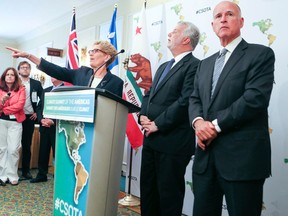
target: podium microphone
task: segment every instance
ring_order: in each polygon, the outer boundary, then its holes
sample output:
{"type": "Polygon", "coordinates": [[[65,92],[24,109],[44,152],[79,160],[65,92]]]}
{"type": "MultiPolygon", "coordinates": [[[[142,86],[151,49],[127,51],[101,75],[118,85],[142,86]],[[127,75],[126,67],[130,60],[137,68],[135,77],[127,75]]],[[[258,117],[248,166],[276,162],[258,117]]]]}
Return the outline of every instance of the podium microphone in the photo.
{"type": "Polygon", "coordinates": [[[96,68],[96,69],[93,73],[88,83],[88,87],[91,87],[92,83],[94,79],[94,76],[98,70],[104,66],[107,62],[108,61],[113,58],[120,54],[125,52],[124,48],[123,50],[122,48],[120,51],[113,55],[106,61],[102,64],[96,68]]]}

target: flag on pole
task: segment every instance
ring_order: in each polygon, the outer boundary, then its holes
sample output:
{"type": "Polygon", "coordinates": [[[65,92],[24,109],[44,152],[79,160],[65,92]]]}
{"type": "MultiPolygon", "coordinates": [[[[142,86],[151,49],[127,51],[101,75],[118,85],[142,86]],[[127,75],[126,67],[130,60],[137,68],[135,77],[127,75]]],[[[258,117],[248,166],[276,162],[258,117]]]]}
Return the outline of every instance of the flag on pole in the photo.
{"type": "MultiPolygon", "coordinates": [[[[117,8],[117,4],[115,4],[114,7],[114,11],[113,13],[111,22],[108,35],[107,36],[110,41],[110,42],[115,48],[117,51],[117,41],[116,26],[116,22],[117,8]]],[[[116,75],[119,75],[118,57],[117,55],[113,63],[109,65],[109,68],[112,73],[116,75]]]]}
{"type": "MultiPolygon", "coordinates": [[[[146,21],[146,1],[140,15],[138,18],[134,19],[137,22],[134,30],[133,41],[130,58],[128,59],[126,75],[124,86],[124,99],[140,107],[141,107],[143,95],[148,91],[152,83],[152,77],[150,59],[149,61],[148,39],[146,21]]],[[[128,115],[127,126],[126,131],[127,137],[133,149],[136,149],[142,145],[143,139],[143,133],[141,127],[138,123],[138,113],[129,113],[128,115]]]]}
{"type": "MultiPolygon", "coordinates": [[[[71,26],[70,33],[68,41],[67,52],[66,67],[69,69],[77,69],[79,66],[78,46],[78,44],[76,30],[76,22],[75,17],[76,19],[75,7],[73,8],[71,26]]],[[[71,85],[73,84],[67,83],[65,81],[65,85],[71,85]]]]}
{"type": "Polygon", "coordinates": [[[170,52],[168,52],[167,45],[167,37],[168,33],[166,28],[167,22],[166,15],[165,6],[166,5],[162,4],[162,19],[161,17],[162,22],[160,22],[160,25],[159,44],[158,49],[155,49],[158,55],[157,62],[154,68],[152,68],[152,71],[156,71],[159,66],[169,59],[170,59],[174,56],[171,56],[170,52]]]}

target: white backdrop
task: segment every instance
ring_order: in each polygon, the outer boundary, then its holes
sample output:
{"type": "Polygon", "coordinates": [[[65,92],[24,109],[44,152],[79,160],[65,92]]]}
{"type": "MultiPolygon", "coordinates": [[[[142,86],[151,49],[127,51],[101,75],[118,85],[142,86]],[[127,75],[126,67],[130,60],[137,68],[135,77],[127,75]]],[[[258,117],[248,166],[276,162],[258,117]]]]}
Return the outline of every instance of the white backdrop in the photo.
{"type": "MultiPolygon", "coordinates": [[[[287,201],[288,199],[288,188],[286,185],[288,181],[288,114],[287,116],[288,104],[287,96],[288,88],[288,61],[286,52],[288,40],[288,33],[285,16],[287,8],[287,4],[285,0],[233,0],[242,8],[242,15],[245,21],[242,31],[242,37],[249,43],[259,43],[271,47],[274,51],[276,56],[275,73],[275,83],[270,103],[269,112],[269,122],[271,134],[272,150],[272,177],[266,180],[264,188],[263,210],[262,216],[284,216],[288,215],[287,201]]],[[[215,0],[175,0],[156,7],[147,9],[146,13],[149,32],[150,59],[153,72],[153,78],[156,70],[160,63],[170,58],[170,54],[166,47],[167,35],[174,27],[179,20],[191,21],[199,27],[201,34],[201,39],[199,44],[193,54],[200,59],[207,57],[219,50],[220,45],[218,39],[212,30],[211,24],[212,18],[212,11],[215,5],[221,1],[215,0]],[[167,29],[165,35],[162,34],[163,29],[167,29]],[[159,61],[159,56],[163,57],[159,61]]],[[[187,168],[186,179],[186,194],[184,204],[183,213],[187,215],[192,215],[193,195],[191,186],[192,182],[191,174],[192,172],[192,160],[187,168]]],[[[133,163],[131,193],[139,197],[139,171],[141,156],[139,151],[133,158],[133,163]]],[[[224,202],[223,207],[223,215],[228,215],[224,202]]],[[[133,19],[130,24],[134,26],[133,19]]],[[[131,33],[131,42],[133,38],[131,33]]]]}

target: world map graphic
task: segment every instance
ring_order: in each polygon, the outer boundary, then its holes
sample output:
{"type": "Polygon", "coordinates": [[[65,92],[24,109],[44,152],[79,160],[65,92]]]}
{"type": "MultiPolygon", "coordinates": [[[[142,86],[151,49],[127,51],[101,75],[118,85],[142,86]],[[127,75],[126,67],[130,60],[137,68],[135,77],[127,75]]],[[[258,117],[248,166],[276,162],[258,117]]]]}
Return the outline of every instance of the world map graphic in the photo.
{"type": "Polygon", "coordinates": [[[268,42],[268,46],[270,46],[275,42],[276,38],[276,36],[271,33],[270,34],[270,29],[273,25],[272,22],[273,21],[269,18],[265,19],[261,19],[263,20],[253,22],[252,26],[254,27],[258,27],[262,34],[266,35],[267,37],[268,42]]]}
{"type": "Polygon", "coordinates": [[[59,121],[59,133],[64,131],[65,136],[65,140],[67,152],[74,165],[75,186],[74,189],[74,201],[77,205],[78,203],[79,195],[83,190],[87,183],[89,176],[89,174],[85,168],[81,160],[81,156],[79,154],[79,149],[86,141],[86,136],[84,130],[85,124],[82,122],[63,121],[59,121]]]}

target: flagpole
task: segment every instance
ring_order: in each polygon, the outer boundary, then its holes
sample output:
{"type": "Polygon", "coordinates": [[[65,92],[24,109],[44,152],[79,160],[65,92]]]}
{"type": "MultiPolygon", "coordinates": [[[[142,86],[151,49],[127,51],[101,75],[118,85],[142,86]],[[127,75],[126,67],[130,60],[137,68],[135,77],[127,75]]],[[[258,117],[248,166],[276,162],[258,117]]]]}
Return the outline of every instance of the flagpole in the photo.
{"type": "MultiPolygon", "coordinates": [[[[66,66],[66,68],[71,69],[75,69],[79,68],[79,64],[78,47],[78,43],[76,29],[76,10],[75,5],[72,10],[72,16],[70,30],[67,46],[66,66]]],[[[67,82],[63,82],[66,83],[63,85],[67,86],[71,86],[72,84],[67,82]]]]}
{"type": "MultiPolygon", "coordinates": [[[[111,23],[109,29],[109,31],[107,37],[110,42],[115,48],[116,50],[118,49],[117,42],[116,24],[117,20],[116,18],[117,14],[117,9],[118,5],[116,4],[114,4],[114,8],[112,16],[111,23]]],[[[118,58],[118,56],[116,56],[115,60],[108,66],[109,70],[113,73],[112,74],[119,76],[118,58]]]]}
{"type": "Polygon", "coordinates": [[[127,206],[136,206],[140,205],[140,201],[131,195],[131,187],[132,167],[133,149],[131,145],[130,150],[130,157],[128,179],[128,190],[125,197],[119,200],[118,202],[120,205],[127,206]]]}
{"type": "Polygon", "coordinates": [[[132,165],[133,161],[132,163],[133,159],[132,161],[133,157],[133,149],[131,145],[130,150],[130,160],[129,167],[128,182],[128,194],[131,194],[131,184],[132,170],[132,165]]]}
{"type": "MultiPolygon", "coordinates": [[[[131,187],[132,171],[132,167],[133,159],[132,161],[133,155],[133,149],[131,144],[130,159],[130,167],[128,175],[128,190],[125,197],[117,202],[120,204],[126,206],[133,206],[140,205],[140,201],[139,200],[134,198],[130,193],[131,187]]],[[[137,99],[139,98],[140,105],[142,101],[138,95],[142,96],[141,87],[139,87],[136,82],[135,84],[138,88],[133,87],[132,81],[134,84],[135,80],[133,78],[131,82],[129,77],[126,85],[128,86],[124,88],[130,88],[135,90],[136,92],[135,96],[137,99]]],[[[144,20],[144,29],[146,30],[146,19],[145,12],[147,1],[148,0],[145,0],[144,3],[141,13],[141,17],[140,18],[141,22],[140,25],[142,30],[142,23],[144,20]]],[[[144,36],[140,31],[138,36],[137,34],[136,37],[142,40],[143,43],[144,39],[146,40],[146,33],[148,32],[144,31],[144,36]]],[[[139,135],[141,134],[143,138],[143,132],[137,128],[132,124],[133,125],[133,129],[135,129],[136,134],[139,135]]],[[[125,62],[127,67],[126,69],[127,71],[126,75],[132,73],[128,70],[128,64],[129,58],[127,58],[128,60],[124,62],[124,69],[125,67],[125,62]]],[[[131,135],[131,130],[129,130],[129,135],[126,131],[127,135],[127,136],[131,135]]],[[[137,144],[139,144],[137,140],[134,144],[134,148],[136,143],[137,144]]],[[[150,60],[149,62],[150,72],[151,74],[150,60]]],[[[126,94],[124,94],[124,98],[126,98],[126,94]]],[[[134,48],[135,44],[134,42],[133,47],[134,48]]],[[[137,31],[138,29],[138,24],[137,26],[137,31]]],[[[134,49],[132,50],[135,51],[134,49]]],[[[152,75],[151,78],[152,80],[152,75]]],[[[129,97],[128,100],[129,102],[129,97]]]]}

